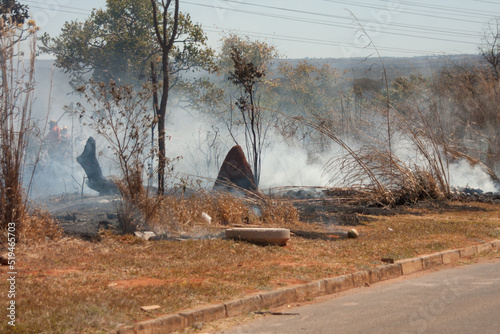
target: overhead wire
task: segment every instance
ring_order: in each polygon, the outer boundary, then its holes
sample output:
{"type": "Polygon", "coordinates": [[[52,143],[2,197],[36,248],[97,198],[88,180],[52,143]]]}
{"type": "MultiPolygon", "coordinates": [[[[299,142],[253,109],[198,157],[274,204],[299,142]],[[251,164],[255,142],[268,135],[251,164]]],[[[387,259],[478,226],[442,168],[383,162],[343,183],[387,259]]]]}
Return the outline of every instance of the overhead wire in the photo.
{"type": "MultiPolygon", "coordinates": [[[[204,28],[204,30],[212,32],[231,31],[238,31],[246,36],[253,37],[260,37],[271,38],[277,40],[289,41],[296,42],[319,45],[335,46],[348,47],[354,47],[358,48],[360,47],[353,44],[328,40],[317,39],[311,38],[302,38],[295,36],[289,36],[276,34],[272,34],[239,30],[224,28],[214,29],[208,28],[204,28]]],[[[405,49],[401,48],[385,47],[382,46],[377,48],[386,51],[391,51],[401,53],[407,53],[422,55],[426,55],[433,52],[428,51],[405,49]]]]}
{"type": "Polygon", "coordinates": [[[475,0],[473,1],[479,2],[491,4],[500,5],[500,3],[491,1],[479,0],[475,0]]]}
{"type": "MultiPolygon", "coordinates": [[[[441,19],[457,21],[462,22],[466,22],[480,24],[485,23],[481,21],[472,20],[464,18],[460,18],[455,16],[449,16],[437,15],[431,12],[419,11],[414,10],[410,11],[402,9],[398,9],[398,12],[417,16],[424,16],[430,18],[437,18],[441,19]]],[[[386,7],[380,6],[364,3],[360,3],[351,1],[331,0],[322,0],[327,2],[347,5],[351,6],[355,6],[365,8],[378,9],[378,10],[382,9],[386,9],[386,7]]],[[[226,1],[222,0],[220,1],[226,1]]]]}
{"type": "MultiPolygon", "coordinates": [[[[56,11],[60,12],[72,14],[83,15],[87,15],[89,14],[78,12],[70,11],[62,9],[59,9],[56,11]]],[[[30,5],[30,8],[34,8],[47,10],[47,8],[46,7],[38,6],[35,5],[35,6],[30,5]]],[[[48,10],[50,10],[49,8],[48,10]]]]}
{"type": "MultiPolygon", "coordinates": [[[[197,3],[192,2],[188,1],[184,1],[185,4],[189,4],[199,6],[211,8],[222,9],[249,14],[268,17],[286,20],[290,20],[296,22],[302,22],[320,25],[338,27],[347,29],[351,29],[354,27],[352,25],[348,25],[337,23],[333,23],[328,21],[308,19],[307,18],[293,17],[283,15],[258,12],[247,10],[243,10],[231,8],[225,8],[217,6],[197,3]]],[[[462,40],[455,40],[443,38],[427,36],[422,36],[400,32],[394,31],[386,31],[383,33],[399,36],[419,38],[430,40],[444,41],[465,44],[470,44],[472,43],[462,40]]]]}
{"type": "Polygon", "coordinates": [[[81,8],[63,5],[36,1],[28,0],[24,0],[24,2],[29,3],[27,4],[32,3],[40,5],[42,5],[45,7],[34,5],[36,6],[30,5],[29,6],[29,7],[34,8],[43,9],[51,11],[55,11],[68,13],[82,15],[87,15],[91,13],[92,11],[88,9],[81,8]],[[73,11],[69,11],[65,9],[76,10],[80,11],[83,13],[73,11]]]}
{"type": "MultiPolygon", "coordinates": [[[[346,29],[353,29],[353,24],[334,23],[330,21],[320,20],[300,17],[238,9],[185,1],[183,3],[199,6],[226,10],[248,14],[257,15],[276,19],[289,20],[311,24],[330,26],[346,29]]],[[[460,31],[429,27],[418,25],[401,24],[394,22],[386,22],[387,26],[394,26],[411,31],[417,30],[421,33],[438,33],[451,36],[457,36],[477,39],[481,36],[465,31],[460,31]]],[[[359,45],[345,43],[319,39],[303,38],[303,37],[261,33],[257,32],[245,32],[254,36],[265,36],[279,40],[314,44],[339,46],[360,48],[359,45]]],[[[241,4],[249,6],[255,6],[279,11],[292,12],[306,15],[353,21],[353,17],[328,14],[275,6],[253,4],[241,1],[231,0],[218,0],[223,2],[241,4]]],[[[458,43],[470,45],[476,45],[476,43],[433,36],[417,35],[405,32],[400,29],[397,31],[385,31],[384,33],[393,35],[425,39],[458,43]]],[[[51,8],[36,6],[31,7],[83,15],[86,14],[65,10],[67,9],[76,10],[91,13],[91,10],[69,6],[54,4],[48,4],[30,0],[24,0],[27,2],[51,6],[52,5],[57,8],[51,8]]],[[[388,47],[378,47],[378,49],[396,52],[401,52],[417,54],[422,54],[426,53],[425,51],[388,47]]],[[[329,0],[322,0],[334,3],[341,3],[379,9],[384,7],[369,5],[361,3],[329,0]]],[[[367,23],[378,23],[378,21],[369,19],[359,19],[360,24],[367,23]]],[[[442,6],[429,6],[427,7],[436,7],[435,10],[443,10],[448,7],[442,6]]],[[[402,3],[416,5],[407,0],[402,3]]]]}
{"type": "MultiPolygon", "coordinates": [[[[218,0],[227,3],[243,4],[244,5],[262,8],[292,12],[300,14],[304,14],[325,17],[329,18],[345,20],[352,21],[352,16],[344,16],[322,13],[300,10],[275,6],[264,5],[260,4],[254,4],[246,2],[234,0],[218,0]]],[[[462,37],[467,36],[476,37],[475,34],[471,34],[470,31],[462,30],[455,30],[439,28],[432,28],[427,26],[419,25],[400,24],[393,22],[384,22],[385,24],[404,28],[408,28],[415,29],[419,31],[425,30],[427,31],[444,33],[462,37]]],[[[360,22],[373,23],[379,23],[379,21],[371,19],[359,19],[360,22]]],[[[227,10],[232,10],[229,8],[216,7],[227,10]]]]}
{"type": "MultiPolygon", "coordinates": [[[[435,32],[462,37],[478,38],[478,34],[472,34],[468,31],[462,30],[450,30],[438,28],[431,28],[427,26],[417,25],[400,24],[392,22],[386,24],[402,28],[415,29],[420,32],[427,31],[430,33],[435,32]]],[[[313,15],[352,21],[352,17],[313,12],[273,6],[261,5],[253,4],[240,1],[228,0],[218,0],[224,2],[248,5],[249,6],[257,6],[263,8],[294,12],[301,14],[313,15]]],[[[81,8],[56,4],[49,4],[40,2],[39,1],[25,0],[27,2],[42,4],[50,6],[55,5],[56,8],[44,8],[37,6],[32,6],[35,8],[62,11],[58,8],[65,8],[85,11],[89,13],[92,11],[81,8]]],[[[360,19],[359,22],[374,23],[378,23],[378,21],[369,19],[360,19]]],[[[216,6],[204,5],[209,7],[230,10],[230,9],[216,6]]],[[[351,26],[341,25],[337,25],[338,27],[345,28],[351,28],[351,26]]],[[[413,35],[403,35],[409,37],[413,37],[413,35]]],[[[69,12],[72,13],[81,14],[74,12],[69,12]]],[[[295,20],[296,18],[289,17],[295,20]]],[[[70,11],[63,11],[66,12],[70,11]]]]}
{"type": "MultiPolygon", "coordinates": [[[[427,8],[439,10],[443,11],[447,13],[455,13],[464,15],[468,16],[472,15],[480,17],[491,17],[491,12],[474,9],[447,6],[431,4],[426,4],[421,2],[417,2],[407,1],[400,0],[398,3],[415,7],[422,8],[427,8]]],[[[394,1],[392,0],[378,0],[387,3],[394,1]]]]}

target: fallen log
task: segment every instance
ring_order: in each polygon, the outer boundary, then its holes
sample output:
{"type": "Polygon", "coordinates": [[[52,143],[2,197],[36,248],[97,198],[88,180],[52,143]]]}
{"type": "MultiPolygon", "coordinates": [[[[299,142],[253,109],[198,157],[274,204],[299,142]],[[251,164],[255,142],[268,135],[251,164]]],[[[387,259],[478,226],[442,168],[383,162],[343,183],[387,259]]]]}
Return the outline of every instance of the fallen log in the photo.
{"type": "Polygon", "coordinates": [[[87,183],[88,187],[98,192],[100,196],[118,194],[119,192],[118,188],[114,182],[104,177],[99,163],[96,157],[96,145],[95,141],[93,137],[89,137],[85,146],[82,154],[76,158],[78,163],[82,166],[87,176],[87,183]]]}

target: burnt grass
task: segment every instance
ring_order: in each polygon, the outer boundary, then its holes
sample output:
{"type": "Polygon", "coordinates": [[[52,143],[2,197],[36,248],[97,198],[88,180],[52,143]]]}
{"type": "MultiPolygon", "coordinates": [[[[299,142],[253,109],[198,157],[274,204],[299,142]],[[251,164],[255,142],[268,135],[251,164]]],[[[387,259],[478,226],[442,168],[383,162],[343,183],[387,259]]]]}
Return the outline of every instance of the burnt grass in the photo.
{"type": "MultiPolygon", "coordinates": [[[[385,206],[373,201],[371,194],[347,188],[332,188],[324,190],[311,192],[306,189],[290,190],[283,194],[271,195],[271,197],[290,201],[298,212],[300,221],[306,224],[300,224],[301,230],[291,227],[293,233],[306,237],[319,232],[315,231],[324,227],[331,233],[333,227],[349,227],[362,226],[375,220],[377,216],[386,216],[411,215],[420,216],[432,212],[440,214],[468,211],[482,211],[486,210],[469,203],[479,203],[500,204],[500,193],[492,193],[472,195],[454,195],[450,200],[422,200],[415,203],[408,203],[404,205],[385,206]],[[307,228],[307,224],[311,225],[311,229],[307,228]],[[305,225],[307,231],[303,230],[305,225]]],[[[75,237],[90,241],[99,241],[101,230],[110,230],[120,234],[120,224],[117,212],[121,198],[115,195],[107,196],[94,196],[73,194],[49,197],[40,202],[43,208],[47,209],[57,221],[67,236],[75,237]]]]}

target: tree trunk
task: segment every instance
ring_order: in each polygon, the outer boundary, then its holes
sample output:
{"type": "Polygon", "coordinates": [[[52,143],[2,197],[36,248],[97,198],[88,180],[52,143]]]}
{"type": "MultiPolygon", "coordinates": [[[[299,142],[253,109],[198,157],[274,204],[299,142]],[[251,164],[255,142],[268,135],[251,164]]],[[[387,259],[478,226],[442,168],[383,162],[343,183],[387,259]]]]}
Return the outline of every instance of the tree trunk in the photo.
{"type": "Polygon", "coordinates": [[[162,50],[162,69],[163,77],[162,96],[158,112],[158,156],[159,160],[158,165],[158,194],[163,194],[165,190],[166,149],[165,140],[166,140],[165,131],[166,111],[169,89],[169,62],[168,58],[173,46],[174,41],[177,35],[179,19],[179,0],[175,0],[175,6],[173,28],[170,36],[168,35],[167,24],[167,11],[171,3],[171,0],[167,1],[166,3],[162,2],[162,29],[160,30],[159,25],[157,5],[156,0],[151,0],[151,4],[153,9],[153,17],[155,33],[162,50]]]}
{"type": "MultiPolygon", "coordinates": [[[[166,110],[168,99],[169,84],[169,80],[168,69],[164,70],[162,96],[159,109],[158,110],[158,155],[159,159],[158,172],[158,193],[163,194],[165,190],[165,180],[166,158],[166,154],[165,133],[166,135],[165,126],[166,110]]],[[[168,61],[163,65],[168,67],[168,61]]]]}

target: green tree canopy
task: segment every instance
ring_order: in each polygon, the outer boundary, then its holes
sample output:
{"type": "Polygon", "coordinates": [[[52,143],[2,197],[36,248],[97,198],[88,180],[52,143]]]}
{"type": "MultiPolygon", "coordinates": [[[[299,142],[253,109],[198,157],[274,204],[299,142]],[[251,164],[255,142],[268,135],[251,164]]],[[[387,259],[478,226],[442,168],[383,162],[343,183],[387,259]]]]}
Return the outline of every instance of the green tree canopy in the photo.
{"type": "MultiPolygon", "coordinates": [[[[106,9],[94,9],[89,18],[84,22],[74,21],[66,22],[59,36],[53,37],[46,34],[42,37],[42,51],[56,56],[55,65],[73,76],[71,83],[75,87],[81,84],[89,76],[95,81],[107,81],[111,79],[125,83],[132,83],[149,79],[151,62],[157,64],[161,63],[161,51],[156,37],[151,2],[147,0],[107,0],[106,9]]],[[[192,22],[189,14],[179,13],[179,27],[176,34],[174,46],[170,56],[172,60],[169,64],[169,70],[171,74],[178,74],[183,71],[195,67],[210,69],[212,65],[213,51],[206,46],[206,38],[200,25],[192,22]]],[[[171,29],[173,17],[170,12],[167,16],[167,29],[171,29]]],[[[172,80],[170,85],[174,85],[178,80],[172,80]]],[[[163,22],[158,22],[161,27],[163,22]]]]}
{"type": "MultiPolygon", "coordinates": [[[[21,4],[15,0],[0,0],[0,16],[4,22],[10,21],[16,25],[25,23],[25,20],[29,18],[28,7],[25,5],[21,4]]],[[[2,28],[4,24],[2,21],[2,28]]]]}

